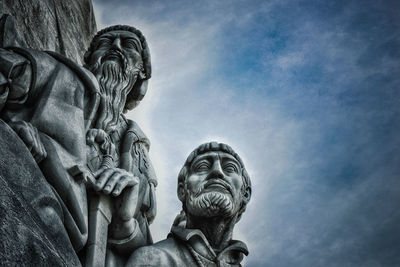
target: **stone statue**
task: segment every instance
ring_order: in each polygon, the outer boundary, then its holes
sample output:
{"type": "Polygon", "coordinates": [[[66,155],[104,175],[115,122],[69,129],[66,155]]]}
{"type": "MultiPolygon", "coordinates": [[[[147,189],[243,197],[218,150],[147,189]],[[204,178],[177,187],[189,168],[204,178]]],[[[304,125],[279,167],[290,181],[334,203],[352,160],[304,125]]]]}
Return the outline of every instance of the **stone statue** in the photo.
{"type": "Polygon", "coordinates": [[[179,174],[177,194],[182,204],[183,210],[176,218],[168,238],[153,245],[142,247],[136,250],[128,261],[127,266],[240,266],[244,254],[248,254],[247,247],[243,242],[232,240],[233,227],[239,220],[244,211],[251,196],[251,188],[250,179],[240,157],[226,144],[212,142],[201,145],[190,154],[179,174]]]}
{"type": "MultiPolygon", "coordinates": [[[[124,264],[129,255],[140,246],[152,244],[149,226],[156,214],[155,195],[156,177],[148,155],[149,141],[136,123],[125,118],[123,114],[137,106],[146,93],[148,80],[151,76],[150,52],[145,39],[140,31],[130,26],[117,25],[101,30],[93,39],[84,57],[85,68],[57,53],[16,47],[0,48],[0,121],[1,131],[8,132],[14,131],[27,147],[43,176],[36,172],[38,181],[45,178],[44,188],[26,197],[46,226],[49,233],[60,242],[65,242],[65,251],[72,247],[83,264],[87,266],[114,266],[124,264]]],[[[24,180],[16,180],[29,189],[24,180]]],[[[5,150],[5,154],[13,152],[5,150]]]]}

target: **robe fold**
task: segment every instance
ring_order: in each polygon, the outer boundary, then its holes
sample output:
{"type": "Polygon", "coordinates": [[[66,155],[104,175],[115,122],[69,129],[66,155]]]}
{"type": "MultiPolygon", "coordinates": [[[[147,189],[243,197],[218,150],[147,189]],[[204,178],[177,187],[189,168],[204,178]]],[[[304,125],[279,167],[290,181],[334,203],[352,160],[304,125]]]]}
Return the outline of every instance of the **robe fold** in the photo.
{"type": "MultiPolygon", "coordinates": [[[[51,199],[45,205],[34,207],[48,212],[37,211],[41,217],[51,213],[63,226],[63,230],[67,235],[74,249],[78,252],[85,247],[88,236],[88,202],[85,182],[71,176],[69,171],[77,166],[86,167],[86,133],[95,118],[100,96],[98,83],[92,73],[63,56],[53,52],[43,52],[29,49],[15,48],[0,49],[0,63],[10,52],[29,63],[32,73],[29,85],[21,88],[14,85],[15,80],[7,79],[11,74],[1,69],[0,85],[7,89],[0,93],[0,118],[7,123],[22,121],[28,122],[37,128],[42,142],[47,152],[47,157],[38,165],[52,190],[31,197],[28,202],[37,203],[43,203],[42,199],[51,199]]],[[[147,244],[152,244],[151,237],[148,226],[155,215],[155,195],[156,177],[148,156],[149,142],[135,122],[126,120],[127,126],[119,133],[120,143],[120,166],[140,178],[140,212],[135,215],[147,244]]],[[[42,218],[45,224],[52,223],[48,218],[42,218]]]]}

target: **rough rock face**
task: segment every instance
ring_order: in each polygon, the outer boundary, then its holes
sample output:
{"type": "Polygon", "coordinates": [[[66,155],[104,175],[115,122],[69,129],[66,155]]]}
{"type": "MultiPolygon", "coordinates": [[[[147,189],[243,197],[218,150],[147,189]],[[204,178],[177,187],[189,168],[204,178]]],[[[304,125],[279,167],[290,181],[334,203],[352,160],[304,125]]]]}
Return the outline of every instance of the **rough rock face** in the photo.
{"type": "MultiPolygon", "coordinates": [[[[61,235],[56,231],[64,231],[64,227],[56,223],[49,225],[43,223],[37,210],[44,203],[36,203],[36,194],[45,192],[50,198],[56,197],[27,148],[21,140],[9,126],[0,119],[0,262],[0,266],[81,266],[79,260],[69,240],[64,239],[65,234],[61,235]]],[[[43,50],[56,51],[81,64],[83,55],[96,31],[96,27],[91,0],[71,0],[67,1],[57,0],[0,0],[0,15],[7,14],[12,16],[4,16],[0,24],[0,47],[7,46],[19,46],[43,50]]]]}
{"type": "MultiPolygon", "coordinates": [[[[0,186],[1,190],[0,197],[0,266],[80,266],[80,262],[68,240],[63,239],[63,235],[57,235],[57,231],[53,231],[41,221],[37,213],[37,208],[43,203],[35,203],[36,195],[48,192],[49,198],[53,196],[51,189],[24,143],[7,124],[0,120],[0,186]]],[[[53,227],[62,230],[62,225],[53,224],[53,227]]]]}
{"type": "Polygon", "coordinates": [[[16,20],[18,40],[18,45],[20,46],[42,50],[49,50],[58,52],[80,64],[82,63],[82,57],[93,36],[96,32],[96,24],[91,0],[71,0],[67,1],[57,0],[32,0],[28,1],[22,0],[0,0],[0,15],[5,14],[12,15],[16,20]]]}

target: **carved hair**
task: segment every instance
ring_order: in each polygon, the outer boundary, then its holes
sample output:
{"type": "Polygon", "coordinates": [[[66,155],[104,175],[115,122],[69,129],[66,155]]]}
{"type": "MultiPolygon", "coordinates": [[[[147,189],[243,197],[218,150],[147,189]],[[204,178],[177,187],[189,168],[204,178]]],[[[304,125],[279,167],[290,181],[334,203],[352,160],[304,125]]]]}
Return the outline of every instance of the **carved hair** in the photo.
{"type": "Polygon", "coordinates": [[[93,38],[88,49],[84,55],[84,61],[86,66],[89,64],[91,55],[97,48],[99,37],[104,34],[108,32],[117,31],[126,31],[134,33],[139,39],[141,43],[142,47],[141,55],[143,62],[143,72],[146,77],[140,79],[138,75],[138,79],[130,92],[127,97],[124,111],[130,110],[135,106],[135,102],[140,101],[143,97],[147,89],[147,80],[151,78],[151,73],[152,71],[151,66],[151,62],[150,51],[145,38],[141,31],[131,26],[125,25],[115,25],[103,29],[98,32],[93,38]],[[142,91],[139,93],[138,91],[142,91]]]}
{"type": "MultiPolygon", "coordinates": [[[[243,162],[237,153],[228,145],[222,143],[212,142],[208,142],[210,143],[205,143],[201,145],[193,151],[191,152],[178,175],[178,188],[180,184],[184,184],[190,167],[194,159],[198,156],[207,152],[214,151],[224,152],[229,154],[233,156],[237,160],[240,165],[241,169],[241,174],[243,182],[242,192],[244,195],[245,189],[249,188],[251,193],[251,183],[250,178],[246,170],[243,162]]],[[[237,221],[239,221],[241,214],[246,210],[246,205],[243,205],[239,211],[239,215],[237,221]]]]}

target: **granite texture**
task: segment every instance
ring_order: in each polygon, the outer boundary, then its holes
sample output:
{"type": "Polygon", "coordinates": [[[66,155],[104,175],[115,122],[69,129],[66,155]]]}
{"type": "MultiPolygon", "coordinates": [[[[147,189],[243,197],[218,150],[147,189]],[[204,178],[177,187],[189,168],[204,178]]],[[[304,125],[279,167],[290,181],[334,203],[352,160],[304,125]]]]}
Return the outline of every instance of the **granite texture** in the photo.
{"type": "Polygon", "coordinates": [[[45,225],[38,215],[37,211],[37,207],[43,205],[43,203],[55,197],[52,191],[26,146],[16,134],[4,121],[0,120],[0,140],[1,144],[0,151],[1,155],[0,160],[0,188],[2,189],[0,195],[0,266],[80,266],[80,263],[69,241],[64,239],[57,233],[58,229],[63,229],[62,222],[52,221],[50,225],[45,225]],[[38,197],[44,193],[47,193],[47,199],[38,197]]]}
{"type": "Polygon", "coordinates": [[[8,14],[13,16],[16,20],[18,40],[17,44],[12,43],[7,45],[14,45],[41,50],[46,50],[55,51],[62,54],[80,64],[82,63],[83,55],[96,31],[96,24],[91,0],[72,0],[68,1],[52,0],[32,0],[28,1],[20,0],[0,0],[0,14],[8,14]]]}

